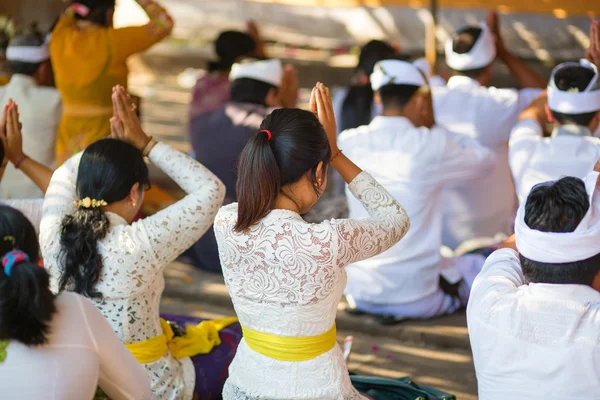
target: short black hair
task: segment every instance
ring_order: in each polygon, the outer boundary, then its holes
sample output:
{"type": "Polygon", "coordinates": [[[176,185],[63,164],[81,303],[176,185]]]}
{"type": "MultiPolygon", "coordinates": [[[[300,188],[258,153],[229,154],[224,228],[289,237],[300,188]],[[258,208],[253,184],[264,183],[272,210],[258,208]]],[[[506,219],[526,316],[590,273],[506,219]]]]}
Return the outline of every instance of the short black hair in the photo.
{"type": "Polygon", "coordinates": [[[397,85],[393,84],[391,85],[387,85],[382,87],[378,90],[384,109],[392,107],[394,108],[403,109],[407,104],[415,93],[419,90],[420,87],[415,85],[397,85]]]}
{"type": "MultiPolygon", "coordinates": [[[[573,65],[565,67],[557,71],[554,76],[554,82],[557,88],[562,91],[574,90],[583,91],[588,87],[595,75],[594,71],[588,68],[573,65]]],[[[562,113],[550,110],[556,121],[563,125],[572,124],[583,126],[589,126],[598,111],[576,114],[570,114],[562,113]]]]}
{"type": "MultiPolygon", "coordinates": [[[[561,233],[572,232],[576,229],[589,210],[590,202],[583,180],[572,177],[566,177],[554,182],[541,184],[534,187],[528,196],[525,208],[525,222],[530,228],[544,232],[557,232],[561,233]]],[[[529,282],[538,283],[563,284],[578,284],[591,286],[595,277],[600,271],[600,254],[584,260],[567,263],[545,263],[531,260],[520,254],[520,258],[523,272],[529,282]]]]}
{"type": "MultiPolygon", "coordinates": [[[[481,27],[473,26],[467,26],[457,30],[454,35],[452,43],[453,51],[459,54],[469,53],[483,32],[481,27]]],[[[455,70],[462,75],[475,79],[479,78],[487,69],[490,64],[480,68],[464,70],[455,70]]]]}
{"type": "MultiPolygon", "coordinates": [[[[16,46],[14,47],[26,46],[41,47],[44,43],[44,38],[37,34],[33,33],[23,34],[15,36],[9,43],[9,46],[16,46]]],[[[12,61],[8,60],[8,64],[10,69],[13,74],[20,74],[29,76],[33,76],[38,70],[41,65],[46,61],[38,63],[33,63],[18,61],[12,61]]]]}
{"type": "Polygon", "coordinates": [[[232,101],[240,103],[251,103],[266,106],[266,98],[270,90],[277,87],[268,83],[248,78],[242,78],[232,81],[230,87],[231,97],[232,101]]]}

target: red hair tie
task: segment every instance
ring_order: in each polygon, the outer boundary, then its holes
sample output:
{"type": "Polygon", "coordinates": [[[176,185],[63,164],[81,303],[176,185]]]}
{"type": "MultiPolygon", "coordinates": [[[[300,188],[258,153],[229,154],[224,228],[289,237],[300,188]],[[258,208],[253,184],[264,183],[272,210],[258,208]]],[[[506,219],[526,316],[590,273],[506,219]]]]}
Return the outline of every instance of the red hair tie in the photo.
{"type": "Polygon", "coordinates": [[[267,134],[267,137],[269,141],[272,139],[272,133],[268,130],[264,130],[260,131],[263,132],[267,134]]]}

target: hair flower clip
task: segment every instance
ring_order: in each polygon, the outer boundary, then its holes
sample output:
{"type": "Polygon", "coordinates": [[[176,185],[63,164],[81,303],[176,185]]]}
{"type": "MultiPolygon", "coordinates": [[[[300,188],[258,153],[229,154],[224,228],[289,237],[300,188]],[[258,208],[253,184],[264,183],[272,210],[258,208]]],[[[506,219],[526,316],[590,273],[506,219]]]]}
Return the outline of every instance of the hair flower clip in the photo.
{"type": "Polygon", "coordinates": [[[92,208],[98,208],[103,206],[107,206],[108,204],[106,201],[102,200],[91,199],[90,197],[85,197],[84,199],[76,201],[74,201],[74,205],[78,207],[82,207],[87,209],[92,208]]]}

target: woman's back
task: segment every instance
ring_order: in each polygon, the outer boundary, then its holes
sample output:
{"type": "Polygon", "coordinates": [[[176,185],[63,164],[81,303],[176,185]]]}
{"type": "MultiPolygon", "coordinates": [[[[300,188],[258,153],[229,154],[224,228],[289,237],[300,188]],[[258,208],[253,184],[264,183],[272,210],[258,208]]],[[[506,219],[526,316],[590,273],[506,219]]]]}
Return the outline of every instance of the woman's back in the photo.
{"type": "Polygon", "coordinates": [[[72,400],[92,399],[99,383],[105,392],[115,399],[128,399],[149,398],[149,382],[144,370],[121,344],[111,331],[109,326],[98,311],[84,298],[75,294],[66,292],[55,298],[56,311],[50,323],[50,331],[47,344],[37,347],[30,347],[14,340],[10,342],[6,350],[6,359],[0,365],[0,386],[2,390],[2,399],[49,399],[72,400]],[[123,381],[127,381],[127,386],[120,385],[123,381]],[[121,352],[114,352],[115,345],[121,352]]]}

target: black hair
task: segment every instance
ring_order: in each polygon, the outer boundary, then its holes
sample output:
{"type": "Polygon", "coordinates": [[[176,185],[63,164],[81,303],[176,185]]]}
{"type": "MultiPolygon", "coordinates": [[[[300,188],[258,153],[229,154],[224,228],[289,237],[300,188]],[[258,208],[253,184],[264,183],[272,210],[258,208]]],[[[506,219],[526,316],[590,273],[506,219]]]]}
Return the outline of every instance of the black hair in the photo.
{"type": "MultiPolygon", "coordinates": [[[[554,76],[554,81],[558,89],[562,91],[567,91],[571,89],[575,89],[582,92],[588,87],[595,74],[593,70],[580,66],[568,66],[557,71],[554,76]]],[[[550,110],[554,118],[562,125],[569,124],[581,125],[587,127],[592,121],[599,110],[592,112],[576,114],[570,114],[562,113],[550,110]]]]}
{"type": "MultiPolygon", "coordinates": [[[[139,149],[126,142],[114,139],[103,139],[92,144],[84,151],[79,166],[76,186],[77,194],[80,199],[91,198],[89,199],[103,200],[109,204],[123,200],[128,196],[133,186],[138,182],[141,191],[149,183],[148,168],[139,149]]],[[[91,298],[103,296],[94,287],[99,279],[102,267],[102,257],[98,251],[98,242],[106,236],[110,226],[108,218],[101,207],[91,208],[79,207],[74,213],[66,216],[62,222],[60,243],[62,260],[64,268],[59,280],[60,291],[67,289],[91,298]]]]}
{"type": "Polygon", "coordinates": [[[217,71],[222,71],[226,72],[230,70],[233,64],[240,58],[250,56],[256,49],[256,44],[253,38],[246,33],[238,31],[223,31],[215,41],[215,51],[219,59],[218,61],[209,63],[208,68],[210,72],[217,71]]]}
{"type": "Polygon", "coordinates": [[[378,91],[381,98],[384,109],[391,108],[403,109],[410,100],[414,94],[418,91],[420,87],[415,85],[399,85],[394,84],[381,87],[378,91]]]}
{"type": "Polygon", "coordinates": [[[240,103],[251,103],[266,106],[266,97],[271,89],[276,89],[278,88],[268,83],[248,78],[242,78],[232,81],[230,86],[231,100],[240,103]]]}
{"type": "Polygon", "coordinates": [[[72,0],[72,3],[78,3],[83,5],[87,7],[90,11],[88,15],[84,17],[77,14],[74,15],[76,19],[89,21],[102,26],[107,26],[106,16],[108,11],[115,8],[116,0],[72,0]]]}
{"type": "MultiPolygon", "coordinates": [[[[29,76],[33,76],[44,62],[34,63],[19,61],[15,61],[7,60],[10,71],[14,74],[21,74],[29,76]]],[[[39,47],[44,44],[44,38],[36,33],[30,33],[28,34],[24,34],[18,35],[11,39],[9,45],[12,46],[28,46],[39,47]]]]}
{"type": "Polygon", "coordinates": [[[250,139],[241,154],[238,165],[238,176],[236,188],[238,203],[238,218],[235,230],[239,232],[245,231],[264,217],[273,209],[277,197],[284,186],[298,181],[308,173],[318,195],[319,195],[317,169],[319,163],[323,163],[323,175],[325,175],[331,158],[331,149],[323,127],[314,114],[306,110],[283,108],[274,111],[264,119],[258,132],[250,139]],[[273,137],[270,141],[264,130],[270,131],[273,137]]]}
{"type": "MultiPolygon", "coordinates": [[[[525,222],[530,228],[544,232],[557,232],[561,233],[572,232],[576,229],[589,210],[590,202],[584,183],[580,178],[566,177],[555,182],[538,185],[533,188],[528,196],[525,208],[525,222]]],[[[591,286],[595,277],[600,271],[600,253],[588,259],[569,263],[544,263],[531,260],[521,255],[520,256],[523,273],[529,282],[559,284],[578,284],[591,286]]]]}
{"type": "MultiPolygon", "coordinates": [[[[360,126],[369,124],[371,122],[373,101],[373,91],[369,82],[363,85],[359,84],[354,84],[350,86],[347,94],[343,102],[340,121],[340,129],[343,130],[356,128],[360,126]]],[[[366,75],[367,77],[371,75],[377,62],[394,57],[396,50],[393,46],[383,41],[376,40],[372,40],[362,47],[357,68],[357,75],[366,75]]]]}
{"type": "Polygon", "coordinates": [[[49,276],[48,272],[38,265],[40,251],[36,232],[30,221],[19,211],[8,206],[0,205],[0,257],[13,250],[18,250],[23,252],[29,257],[29,261],[23,261],[13,265],[10,276],[6,275],[4,268],[0,268],[0,340],[16,340],[28,346],[41,345],[47,343],[47,336],[49,332],[49,325],[56,310],[54,301],[55,297],[50,289],[49,276]]]}
{"type": "MultiPolygon", "coordinates": [[[[481,27],[473,26],[467,26],[457,30],[453,37],[452,48],[453,46],[453,51],[459,54],[469,53],[483,32],[481,27]]],[[[479,78],[487,69],[489,64],[480,68],[456,71],[460,74],[475,79],[479,78]]]]}

